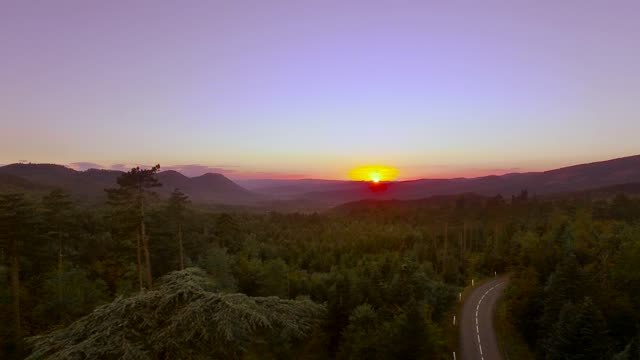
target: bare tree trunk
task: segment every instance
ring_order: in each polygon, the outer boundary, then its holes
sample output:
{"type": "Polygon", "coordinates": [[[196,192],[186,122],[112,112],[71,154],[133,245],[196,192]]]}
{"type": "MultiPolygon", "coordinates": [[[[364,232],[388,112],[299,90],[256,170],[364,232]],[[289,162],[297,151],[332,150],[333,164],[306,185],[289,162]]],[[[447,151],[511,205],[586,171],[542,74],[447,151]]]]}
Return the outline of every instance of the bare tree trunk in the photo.
{"type": "Polygon", "coordinates": [[[435,232],[431,238],[432,239],[431,243],[431,247],[434,258],[434,262],[433,262],[435,269],[435,271],[438,271],[438,266],[442,265],[441,264],[441,259],[438,241],[439,238],[435,232]]]}
{"type": "Polygon", "coordinates": [[[459,253],[460,263],[462,264],[463,260],[464,262],[465,248],[465,238],[464,227],[461,234],[461,235],[459,238],[459,253]]]}
{"type": "Polygon", "coordinates": [[[184,252],[183,248],[182,229],[182,225],[180,222],[178,225],[178,236],[179,244],[180,264],[180,269],[183,270],[184,270],[184,252]]]}
{"type": "Polygon", "coordinates": [[[290,270],[291,270],[289,265],[287,263],[287,291],[288,293],[287,298],[290,299],[291,297],[291,291],[290,281],[291,277],[290,270]]]}
{"type": "Polygon", "coordinates": [[[463,238],[462,243],[463,241],[462,251],[463,257],[466,253],[467,249],[467,224],[466,220],[463,224],[463,238]]]}
{"type": "Polygon", "coordinates": [[[444,238],[444,246],[443,255],[442,274],[446,273],[447,266],[448,238],[448,223],[445,223],[444,238]]]}
{"type": "Polygon", "coordinates": [[[144,201],[142,198],[140,201],[140,221],[141,237],[145,259],[145,265],[146,269],[145,273],[146,277],[147,289],[150,290],[152,289],[151,262],[150,260],[149,249],[149,245],[148,238],[146,235],[145,218],[145,214],[144,201]]]}
{"type": "Polygon", "coordinates": [[[62,284],[63,262],[63,257],[62,250],[63,244],[62,235],[60,231],[58,231],[58,243],[59,247],[58,252],[58,285],[57,283],[58,291],[58,298],[61,303],[63,298],[62,284]]]}
{"type": "Polygon", "coordinates": [[[141,233],[144,254],[145,258],[146,281],[148,290],[152,289],[152,285],[151,264],[149,250],[149,243],[148,238],[146,235],[144,220],[141,224],[142,234],[141,233]]]}
{"type": "Polygon", "coordinates": [[[13,300],[12,304],[14,317],[14,333],[16,344],[20,344],[21,337],[20,294],[19,267],[19,262],[17,246],[17,240],[12,239],[10,245],[10,272],[11,294],[13,300]]]}
{"type": "Polygon", "coordinates": [[[138,273],[139,285],[140,291],[143,291],[143,278],[142,271],[141,250],[141,228],[138,228],[137,235],[137,255],[138,273]]]}
{"type": "Polygon", "coordinates": [[[609,273],[609,261],[608,263],[609,254],[607,253],[604,257],[604,263],[605,261],[604,270],[604,288],[608,294],[610,290],[609,287],[610,283],[609,278],[610,271],[609,273]]]}

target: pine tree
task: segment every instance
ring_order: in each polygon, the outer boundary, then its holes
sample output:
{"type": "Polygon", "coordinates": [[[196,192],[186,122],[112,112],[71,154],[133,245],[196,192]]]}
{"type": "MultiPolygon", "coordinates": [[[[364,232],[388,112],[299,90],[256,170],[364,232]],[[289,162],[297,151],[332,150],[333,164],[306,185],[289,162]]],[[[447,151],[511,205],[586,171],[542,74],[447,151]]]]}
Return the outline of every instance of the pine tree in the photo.
{"type": "Polygon", "coordinates": [[[231,253],[235,253],[241,250],[242,243],[240,242],[238,238],[240,231],[237,223],[233,216],[227,213],[222,213],[216,220],[214,233],[220,245],[227,248],[231,253]]]}
{"type": "Polygon", "coordinates": [[[346,359],[372,359],[376,358],[378,342],[379,342],[376,326],[378,321],[375,309],[367,303],[355,307],[349,318],[349,324],[342,333],[343,339],[340,351],[337,358],[346,359]]]}
{"type": "Polygon", "coordinates": [[[576,305],[569,302],[562,309],[559,317],[557,321],[554,325],[549,338],[545,341],[544,346],[547,360],[587,360],[591,359],[596,360],[605,358],[607,350],[607,329],[603,315],[590,298],[586,297],[580,304],[576,305]]]}
{"type": "Polygon", "coordinates": [[[149,198],[156,195],[151,189],[162,185],[155,176],[160,169],[160,165],[156,165],[150,169],[142,169],[136,167],[118,177],[117,182],[120,188],[106,189],[110,204],[119,208],[135,217],[138,224],[138,235],[137,248],[138,266],[141,290],[142,290],[142,269],[141,252],[144,252],[145,266],[144,276],[146,281],[147,289],[152,289],[152,284],[151,263],[149,251],[149,240],[146,231],[146,223],[145,212],[149,202],[149,198]]]}
{"type": "Polygon", "coordinates": [[[94,280],[89,277],[89,273],[85,270],[75,266],[66,265],[62,273],[57,270],[44,275],[41,287],[42,298],[40,303],[34,310],[38,317],[46,319],[47,322],[57,325],[67,325],[81,316],[88,314],[98,305],[105,302],[107,298],[107,287],[104,281],[100,279],[94,280]],[[63,296],[59,296],[62,292],[63,296]]]}
{"type": "Polygon", "coordinates": [[[544,306],[543,315],[540,320],[541,329],[543,336],[547,334],[557,320],[560,312],[565,304],[569,302],[575,303],[580,301],[584,296],[587,278],[576,259],[575,255],[569,253],[557,267],[556,271],[551,276],[544,292],[544,306]]]}
{"type": "Polygon", "coordinates": [[[22,336],[20,296],[20,264],[21,250],[25,243],[29,238],[33,229],[35,217],[33,205],[25,198],[23,194],[0,194],[0,243],[2,248],[6,248],[9,260],[9,280],[11,291],[10,291],[12,302],[14,341],[19,344],[22,336]]]}
{"type": "Polygon", "coordinates": [[[167,211],[171,220],[175,225],[177,233],[179,252],[179,258],[180,270],[184,270],[184,250],[182,229],[187,205],[190,202],[189,197],[176,188],[172,193],[168,201],[167,211]]]}
{"type": "Polygon", "coordinates": [[[182,271],[173,272],[160,279],[156,288],[127,298],[118,298],[111,303],[98,307],[90,314],[78,320],[66,328],[47,334],[26,339],[33,351],[27,359],[175,359],[240,359],[251,346],[278,337],[288,340],[303,339],[312,334],[325,314],[324,306],[308,301],[283,300],[276,297],[249,297],[243,294],[222,294],[210,292],[210,287],[205,272],[196,268],[188,268],[182,271]]]}
{"type": "MultiPolygon", "coordinates": [[[[64,239],[69,237],[72,217],[73,205],[69,194],[60,189],[54,189],[47,195],[43,197],[42,202],[45,214],[45,222],[47,225],[49,235],[55,238],[58,246],[57,257],[57,270],[59,278],[63,272],[64,239]]],[[[63,297],[61,284],[58,293],[59,301],[63,297]]]]}

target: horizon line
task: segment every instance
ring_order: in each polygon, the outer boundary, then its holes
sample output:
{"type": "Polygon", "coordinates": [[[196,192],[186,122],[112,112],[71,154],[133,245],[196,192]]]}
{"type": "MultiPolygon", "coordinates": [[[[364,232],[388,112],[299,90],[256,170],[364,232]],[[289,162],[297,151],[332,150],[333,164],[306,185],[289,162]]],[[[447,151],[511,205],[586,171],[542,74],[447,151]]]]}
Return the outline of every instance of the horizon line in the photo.
{"type": "MultiPolygon", "coordinates": [[[[359,180],[328,178],[310,177],[297,174],[290,174],[273,172],[257,171],[252,172],[248,171],[239,172],[236,170],[227,170],[222,167],[202,165],[169,165],[165,166],[166,170],[162,170],[161,164],[161,172],[174,171],[188,178],[194,178],[209,174],[218,174],[235,181],[243,182],[254,181],[317,181],[356,182],[369,182],[365,180],[359,180]],[[198,175],[188,175],[178,170],[190,166],[197,166],[204,170],[208,169],[221,171],[209,171],[203,172],[198,175]],[[259,174],[269,174],[273,177],[259,177],[259,174]],[[258,175],[254,178],[250,175],[258,175]]],[[[514,171],[501,173],[498,171],[494,174],[490,174],[475,176],[413,177],[415,178],[387,181],[383,183],[395,183],[425,180],[439,180],[470,179],[490,177],[495,176],[499,177],[509,175],[535,173],[540,173],[580,166],[590,165],[600,163],[636,157],[640,157],[640,153],[626,156],[569,165],[543,170],[521,171],[514,171]]],[[[93,170],[104,171],[125,172],[135,167],[140,167],[145,168],[151,166],[140,164],[128,164],[136,166],[128,167],[122,167],[126,164],[114,164],[109,167],[94,163],[91,165],[96,165],[100,167],[89,167],[85,169],[78,168],[74,168],[73,164],[82,164],[82,162],[64,164],[47,162],[34,162],[20,161],[15,163],[5,164],[0,164],[0,168],[12,165],[50,165],[61,166],[68,169],[79,172],[84,172],[93,170]],[[118,169],[113,167],[118,165],[118,169]]]]}

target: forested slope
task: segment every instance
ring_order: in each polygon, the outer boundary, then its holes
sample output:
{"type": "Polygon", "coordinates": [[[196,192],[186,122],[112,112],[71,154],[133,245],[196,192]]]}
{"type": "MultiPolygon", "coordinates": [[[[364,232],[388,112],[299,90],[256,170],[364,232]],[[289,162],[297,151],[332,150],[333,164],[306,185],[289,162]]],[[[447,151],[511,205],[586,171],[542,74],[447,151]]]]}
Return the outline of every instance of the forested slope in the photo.
{"type": "MultiPolygon", "coordinates": [[[[108,205],[87,208],[79,206],[63,191],[55,190],[45,195],[0,194],[0,244],[2,259],[0,282],[0,357],[14,359],[33,354],[69,354],[77,350],[89,356],[79,329],[99,328],[104,323],[131,325],[132,329],[111,329],[142,358],[159,358],[169,354],[232,351],[228,358],[258,358],[353,359],[448,359],[455,345],[447,335],[451,320],[445,316],[456,304],[458,291],[473,277],[508,271],[513,273],[507,299],[512,319],[542,359],[566,358],[567,354],[582,354],[582,359],[630,358],[637,355],[637,330],[640,323],[640,228],[640,201],[621,195],[605,200],[576,199],[542,200],[529,197],[525,191],[507,201],[501,197],[453,196],[415,202],[362,203],[321,214],[283,214],[219,213],[192,206],[185,195],[175,190],[168,200],[153,196],[155,172],[129,172],[111,186],[108,205]],[[216,310],[193,313],[188,304],[204,300],[215,302],[229,297],[256,307],[254,314],[261,315],[262,306],[309,306],[313,326],[305,327],[300,336],[284,337],[255,328],[227,344],[212,342],[208,348],[195,340],[176,338],[174,344],[142,343],[135,336],[165,329],[167,324],[153,317],[161,302],[174,300],[167,317],[197,316],[202,327],[217,316],[216,310]],[[205,287],[166,289],[167,280],[194,271],[205,287]],[[273,295],[285,302],[259,300],[273,295]]],[[[101,357],[121,357],[111,342],[101,357]]],[[[231,329],[203,329],[208,337],[231,329]]],[[[307,321],[294,312],[291,321],[307,321]]]]}

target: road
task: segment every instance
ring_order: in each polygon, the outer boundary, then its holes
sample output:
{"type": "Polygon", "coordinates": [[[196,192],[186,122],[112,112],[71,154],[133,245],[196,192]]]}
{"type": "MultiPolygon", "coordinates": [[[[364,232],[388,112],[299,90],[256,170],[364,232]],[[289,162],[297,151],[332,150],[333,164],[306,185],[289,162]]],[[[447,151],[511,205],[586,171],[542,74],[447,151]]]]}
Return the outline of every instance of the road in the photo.
{"type": "Polygon", "coordinates": [[[461,353],[458,359],[467,360],[501,360],[502,358],[498,345],[494,328],[494,316],[496,303],[502,294],[508,279],[505,277],[499,277],[475,288],[465,301],[462,308],[460,326],[460,349],[461,353]]]}

